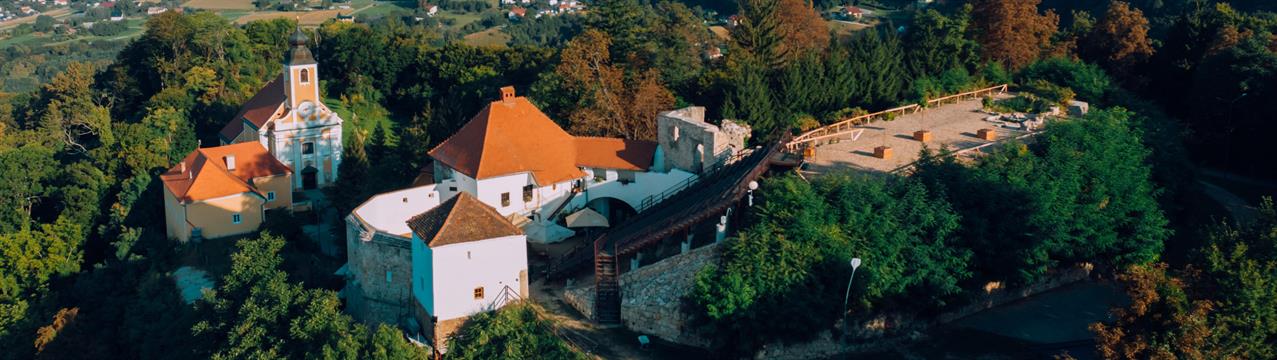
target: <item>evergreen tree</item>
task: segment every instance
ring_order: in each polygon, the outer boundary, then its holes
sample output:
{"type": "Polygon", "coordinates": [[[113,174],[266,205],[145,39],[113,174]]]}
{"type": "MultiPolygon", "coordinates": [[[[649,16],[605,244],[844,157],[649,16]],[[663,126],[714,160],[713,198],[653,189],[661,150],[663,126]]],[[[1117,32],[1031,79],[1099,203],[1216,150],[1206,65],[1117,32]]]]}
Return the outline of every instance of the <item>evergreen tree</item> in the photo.
{"type": "Polygon", "coordinates": [[[751,126],[755,136],[760,138],[764,138],[771,135],[776,131],[785,131],[789,129],[789,116],[783,115],[775,101],[767,76],[769,68],[750,57],[741,57],[744,59],[737,66],[732,85],[725,98],[723,108],[723,116],[728,119],[739,120],[751,126]]]}
{"type": "Polygon", "coordinates": [[[907,45],[906,67],[914,77],[937,76],[950,69],[973,69],[978,61],[978,45],[974,40],[967,38],[968,26],[970,14],[966,11],[947,16],[933,9],[928,9],[916,14],[902,41],[907,45]]]}
{"type": "Polygon", "coordinates": [[[355,131],[350,138],[350,142],[343,147],[343,158],[338,170],[338,177],[334,185],[326,190],[332,205],[336,209],[338,214],[348,214],[356,206],[364,200],[369,188],[368,177],[371,166],[367,155],[363,136],[359,131],[355,131]]]}
{"type": "Polygon", "coordinates": [[[732,30],[732,38],[739,47],[749,52],[768,69],[773,69],[778,67],[783,63],[785,56],[783,44],[784,38],[781,32],[781,21],[777,14],[779,10],[781,0],[739,0],[739,22],[732,30]]]}
{"type": "Polygon", "coordinates": [[[863,108],[885,108],[897,105],[905,86],[905,70],[902,63],[903,53],[899,39],[888,29],[878,31],[864,31],[854,37],[849,45],[849,58],[854,59],[851,73],[856,82],[850,97],[855,103],[867,105],[863,108]]]}

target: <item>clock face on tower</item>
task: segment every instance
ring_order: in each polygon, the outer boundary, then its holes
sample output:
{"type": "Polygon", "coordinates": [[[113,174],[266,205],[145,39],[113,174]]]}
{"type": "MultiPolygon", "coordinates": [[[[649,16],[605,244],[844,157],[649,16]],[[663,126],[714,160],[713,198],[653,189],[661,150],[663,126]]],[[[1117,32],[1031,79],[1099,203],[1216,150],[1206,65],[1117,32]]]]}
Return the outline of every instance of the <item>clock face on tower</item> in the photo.
{"type": "Polygon", "coordinates": [[[298,106],[297,110],[300,117],[304,119],[310,119],[312,115],[315,115],[316,107],[314,103],[310,101],[302,101],[298,106]]]}

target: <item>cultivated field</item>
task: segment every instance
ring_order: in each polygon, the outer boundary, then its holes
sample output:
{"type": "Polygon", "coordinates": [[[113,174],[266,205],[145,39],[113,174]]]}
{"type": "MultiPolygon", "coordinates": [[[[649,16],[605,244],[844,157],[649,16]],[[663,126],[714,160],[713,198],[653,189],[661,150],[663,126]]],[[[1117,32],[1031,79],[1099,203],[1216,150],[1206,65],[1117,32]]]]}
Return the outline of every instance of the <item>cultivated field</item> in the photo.
{"type": "Polygon", "coordinates": [[[475,46],[500,47],[506,47],[511,38],[509,35],[501,31],[502,27],[497,27],[464,36],[464,43],[468,45],[475,46]]]}
{"type": "Polygon", "coordinates": [[[348,14],[353,10],[315,10],[317,11],[299,12],[288,12],[272,11],[254,12],[244,16],[235,19],[235,23],[240,25],[257,20],[264,20],[278,18],[297,18],[302,26],[316,26],[330,19],[335,18],[339,13],[348,14]]]}
{"type": "Polygon", "coordinates": [[[191,0],[182,5],[186,7],[211,10],[255,10],[256,8],[252,0],[191,0]]]}
{"type": "MultiPolygon", "coordinates": [[[[0,30],[6,30],[17,26],[21,24],[30,23],[34,23],[38,16],[27,16],[0,22],[0,30]]],[[[71,14],[71,10],[65,7],[48,11],[41,15],[47,15],[56,18],[61,18],[71,14]]]]}

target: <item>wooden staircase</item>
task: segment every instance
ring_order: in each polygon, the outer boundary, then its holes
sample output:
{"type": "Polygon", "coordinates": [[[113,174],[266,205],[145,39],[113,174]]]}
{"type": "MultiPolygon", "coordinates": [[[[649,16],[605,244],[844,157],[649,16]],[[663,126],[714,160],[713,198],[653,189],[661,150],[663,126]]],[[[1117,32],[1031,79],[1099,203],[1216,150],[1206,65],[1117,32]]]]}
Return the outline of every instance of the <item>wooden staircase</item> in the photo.
{"type": "Polygon", "coordinates": [[[595,308],[595,321],[601,324],[619,324],[621,320],[621,297],[615,257],[601,252],[595,256],[595,268],[596,292],[594,304],[595,308]]]}

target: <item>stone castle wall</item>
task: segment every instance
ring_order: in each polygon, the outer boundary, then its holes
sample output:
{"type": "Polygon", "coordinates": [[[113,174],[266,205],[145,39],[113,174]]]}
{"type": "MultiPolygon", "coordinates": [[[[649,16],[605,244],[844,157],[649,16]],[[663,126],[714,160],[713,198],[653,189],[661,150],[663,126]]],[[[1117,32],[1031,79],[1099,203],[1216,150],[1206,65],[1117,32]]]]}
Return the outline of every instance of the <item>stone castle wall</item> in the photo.
{"type": "Polygon", "coordinates": [[[411,281],[411,250],[409,240],[380,233],[369,233],[359,225],[358,220],[347,220],[347,257],[349,301],[348,312],[356,319],[369,324],[383,323],[398,324],[410,314],[409,306],[412,302],[411,281]]]}

